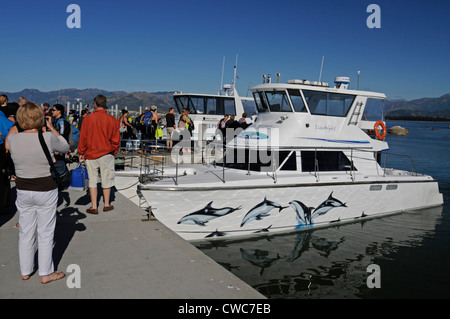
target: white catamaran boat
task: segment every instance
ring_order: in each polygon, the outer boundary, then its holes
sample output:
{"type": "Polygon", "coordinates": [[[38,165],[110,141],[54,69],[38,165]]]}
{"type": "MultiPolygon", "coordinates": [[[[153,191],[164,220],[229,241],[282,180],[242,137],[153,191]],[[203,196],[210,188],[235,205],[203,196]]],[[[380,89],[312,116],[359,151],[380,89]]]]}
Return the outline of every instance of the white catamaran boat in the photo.
{"type": "MultiPolygon", "coordinates": [[[[194,123],[194,129],[189,139],[195,143],[197,151],[188,162],[197,163],[203,160],[201,150],[202,144],[210,142],[216,138],[220,138],[217,134],[217,124],[226,114],[235,116],[238,121],[244,112],[248,114],[247,123],[251,125],[257,113],[256,105],[253,97],[240,97],[236,89],[236,68],[235,66],[232,84],[224,84],[217,94],[200,94],[192,93],[174,92],[173,98],[179,115],[185,109],[190,109],[189,116],[194,123]]],[[[120,170],[116,171],[115,181],[116,189],[129,199],[140,206],[140,194],[136,194],[136,187],[140,176],[144,175],[148,176],[153,171],[161,171],[154,167],[162,165],[152,165],[159,160],[150,161],[147,165],[138,159],[135,162],[134,168],[125,170],[120,170]]],[[[141,141],[137,140],[132,140],[130,146],[125,150],[137,152],[141,141]]],[[[169,168],[164,171],[165,177],[175,174],[175,168],[169,168]]],[[[175,140],[179,139],[181,133],[178,129],[173,136],[175,140]]],[[[182,157],[172,157],[172,161],[183,161],[182,157]]],[[[164,127],[164,140],[166,136],[166,130],[164,127]]],[[[179,120],[179,116],[175,119],[177,124],[179,120]]]]}
{"type": "Polygon", "coordinates": [[[197,94],[191,93],[175,92],[173,98],[179,114],[185,109],[190,109],[189,117],[194,121],[194,128],[191,139],[195,141],[199,140],[204,141],[212,141],[216,136],[217,124],[226,114],[235,116],[238,121],[244,112],[248,114],[248,124],[252,123],[252,119],[257,112],[255,102],[252,97],[241,97],[237,92],[236,87],[236,67],[232,84],[224,84],[217,94],[197,94]]]}
{"type": "Polygon", "coordinates": [[[258,110],[258,116],[254,124],[239,134],[226,145],[226,155],[215,164],[186,166],[178,168],[170,176],[156,175],[147,183],[138,185],[138,189],[152,208],[155,217],[186,240],[195,240],[254,235],[260,233],[289,232],[304,228],[327,226],[336,223],[349,222],[399,212],[443,205],[443,198],[438,189],[438,182],[431,177],[412,172],[382,167],[382,157],[389,148],[384,138],[386,134],[384,119],[384,94],[348,89],[349,78],[337,77],[335,87],[329,87],[327,83],[292,80],[287,83],[267,83],[251,88],[258,110]]]}

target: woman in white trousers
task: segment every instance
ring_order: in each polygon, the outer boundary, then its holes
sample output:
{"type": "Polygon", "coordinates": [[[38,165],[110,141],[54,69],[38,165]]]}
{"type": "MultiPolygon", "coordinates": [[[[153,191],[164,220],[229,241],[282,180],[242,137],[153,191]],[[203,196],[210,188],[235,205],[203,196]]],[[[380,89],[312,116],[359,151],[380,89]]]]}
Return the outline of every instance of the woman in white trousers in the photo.
{"type": "Polygon", "coordinates": [[[54,268],[52,254],[56,221],[56,213],[58,198],[58,189],[54,189],[46,192],[38,192],[23,190],[17,190],[16,206],[19,213],[19,256],[21,273],[25,280],[34,272],[34,259],[36,247],[36,238],[35,233],[37,229],[39,247],[38,254],[39,275],[43,276],[54,273],[54,268]]]}
{"type": "Polygon", "coordinates": [[[45,284],[65,277],[65,273],[54,271],[52,254],[56,221],[56,214],[58,198],[58,187],[50,174],[50,166],[38,138],[38,133],[46,123],[47,132],[43,133],[44,140],[51,154],[55,152],[66,153],[70,150],[67,141],[54,129],[50,117],[45,118],[41,107],[29,102],[19,107],[16,115],[17,123],[22,130],[12,129],[8,135],[5,147],[10,150],[15,167],[17,196],[16,205],[19,216],[19,251],[20,269],[23,280],[28,280],[35,270],[34,259],[36,248],[36,230],[38,234],[37,240],[38,246],[38,266],[41,283],[45,284]]]}

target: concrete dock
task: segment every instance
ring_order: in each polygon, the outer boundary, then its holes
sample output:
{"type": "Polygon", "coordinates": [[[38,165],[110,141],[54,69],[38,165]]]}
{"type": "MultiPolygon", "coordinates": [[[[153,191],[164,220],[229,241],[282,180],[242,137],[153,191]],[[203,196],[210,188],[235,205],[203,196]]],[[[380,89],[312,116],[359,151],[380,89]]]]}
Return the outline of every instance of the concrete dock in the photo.
{"type": "Polygon", "coordinates": [[[19,268],[18,245],[18,229],[14,227],[18,220],[18,213],[12,212],[6,215],[0,215],[0,299],[10,298],[35,299],[60,298],[71,299],[135,299],[139,298],[160,299],[265,299],[265,297],[212,260],[190,243],[184,240],[157,220],[142,221],[146,213],[118,192],[112,192],[112,204],[116,208],[109,212],[102,212],[103,204],[100,198],[99,215],[86,215],[86,209],[90,207],[90,198],[87,191],[69,190],[60,193],[53,257],[56,269],[66,273],[66,278],[44,285],[40,283],[40,277],[37,272],[27,281],[22,280],[19,268]]]}

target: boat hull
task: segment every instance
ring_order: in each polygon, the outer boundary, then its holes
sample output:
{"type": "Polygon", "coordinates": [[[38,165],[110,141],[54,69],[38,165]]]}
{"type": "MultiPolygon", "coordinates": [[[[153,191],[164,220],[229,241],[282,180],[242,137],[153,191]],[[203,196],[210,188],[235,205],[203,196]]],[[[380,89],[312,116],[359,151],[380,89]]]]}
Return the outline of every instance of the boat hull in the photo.
{"type": "Polygon", "coordinates": [[[288,232],[315,227],[322,227],[400,212],[442,205],[443,201],[442,194],[439,193],[437,181],[427,180],[403,181],[367,182],[313,184],[284,186],[276,184],[272,187],[251,187],[191,188],[162,188],[155,185],[141,188],[141,192],[151,207],[156,218],[183,238],[192,241],[216,238],[229,238],[235,236],[252,236],[265,233],[288,232]]]}

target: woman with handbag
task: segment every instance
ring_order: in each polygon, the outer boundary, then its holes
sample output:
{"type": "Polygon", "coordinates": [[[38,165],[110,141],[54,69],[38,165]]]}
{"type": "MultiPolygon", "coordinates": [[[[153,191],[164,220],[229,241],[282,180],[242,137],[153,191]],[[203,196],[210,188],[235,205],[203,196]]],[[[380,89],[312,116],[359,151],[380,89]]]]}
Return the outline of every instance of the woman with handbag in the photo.
{"type": "Polygon", "coordinates": [[[52,155],[55,151],[66,154],[69,150],[69,144],[54,128],[50,117],[44,117],[41,107],[33,103],[28,102],[19,108],[16,115],[17,122],[24,131],[19,133],[9,134],[7,138],[6,147],[11,152],[11,156],[15,166],[17,195],[16,204],[19,215],[19,252],[20,268],[23,280],[28,280],[35,269],[34,260],[36,245],[36,229],[38,236],[38,254],[39,274],[43,284],[66,277],[64,273],[54,271],[52,254],[56,219],[56,213],[58,198],[58,186],[51,174],[49,162],[39,141],[38,134],[46,120],[47,132],[43,133],[45,143],[52,155]]]}

